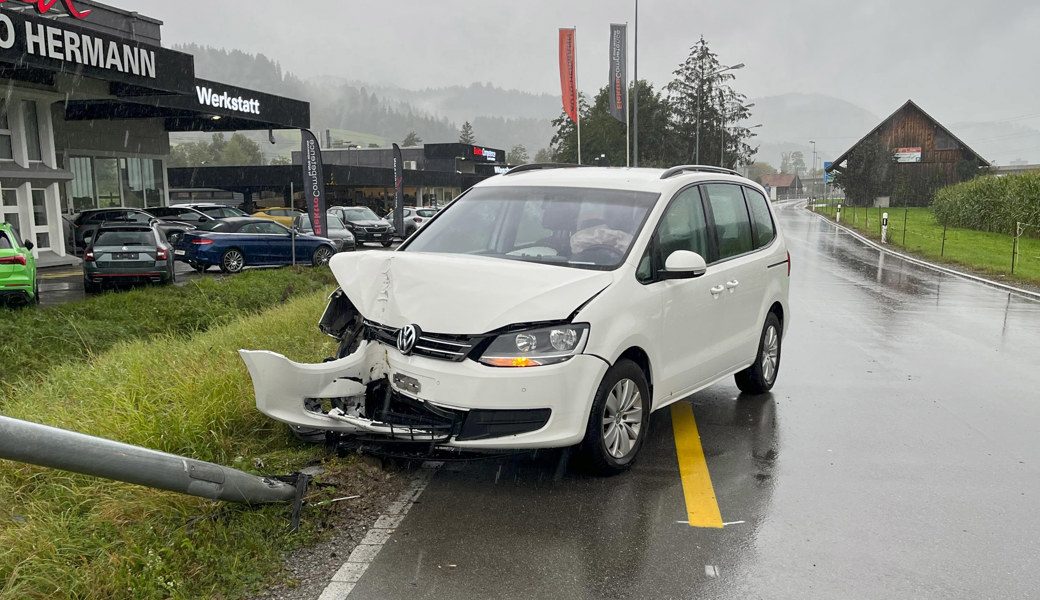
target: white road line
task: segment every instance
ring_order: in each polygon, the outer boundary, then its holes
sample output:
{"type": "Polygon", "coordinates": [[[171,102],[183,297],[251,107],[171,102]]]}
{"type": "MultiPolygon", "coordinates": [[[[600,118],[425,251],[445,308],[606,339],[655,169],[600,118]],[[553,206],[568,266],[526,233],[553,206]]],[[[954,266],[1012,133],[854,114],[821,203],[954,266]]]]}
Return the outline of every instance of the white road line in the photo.
{"type": "Polygon", "coordinates": [[[346,600],[367,569],[425,489],[436,472],[444,464],[439,462],[425,462],[418,474],[406,488],[378,519],[331,580],[320,596],[318,600],[346,600]]]}

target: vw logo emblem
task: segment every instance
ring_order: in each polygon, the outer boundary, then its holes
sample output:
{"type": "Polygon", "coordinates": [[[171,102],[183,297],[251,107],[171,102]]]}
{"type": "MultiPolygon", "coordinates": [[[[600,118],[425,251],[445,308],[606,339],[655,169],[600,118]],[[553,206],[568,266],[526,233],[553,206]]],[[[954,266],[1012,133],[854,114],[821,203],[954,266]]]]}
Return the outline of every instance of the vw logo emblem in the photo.
{"type": "Polygon", "coordinates": [[[409,325],[399,330],[397,338],[397,347],[402,353],[407,356],[411,354],[420,335],[421,331],[417,325],[409,325]]]}

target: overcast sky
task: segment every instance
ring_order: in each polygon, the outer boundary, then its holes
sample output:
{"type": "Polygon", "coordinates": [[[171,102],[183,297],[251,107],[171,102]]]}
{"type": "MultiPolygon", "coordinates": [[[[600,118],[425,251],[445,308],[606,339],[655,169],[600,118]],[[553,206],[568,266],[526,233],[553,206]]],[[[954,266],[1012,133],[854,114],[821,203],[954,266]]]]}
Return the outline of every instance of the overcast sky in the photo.
{"type": "MultiPolygon", "coordinates": [[[[941,122],[1004,120],[1040,128],[1040,53],[1037,38],[1040,27],[1040,1],[1018,0],[984,3],[943,0],[871,0],[864,2],[825,2],[814,0],[736,0],[709,2],[682,0],[644,0],[639,3],[639,76],[661,87],[703,34],[723,64],[746,63],[733,87],[751,97],[798,92],[826,93],[855,103],[885,117],[910,97],[941,122]]],[[[376,83],[390,83],[414,89],[479,81],[534,92],[558,93],[557,28],[577,26],[579,88],[591,94],[606,84],[608,24],[614,22],[634,22],[634,0],[529,0],[506,2],[495,0],[392,0],[381,2],[346,0],[221,0],[109,0],[112,4],[165,21],[164,45],[190,42],[265,54],[301,76],[332,75],[376,83]]]]}

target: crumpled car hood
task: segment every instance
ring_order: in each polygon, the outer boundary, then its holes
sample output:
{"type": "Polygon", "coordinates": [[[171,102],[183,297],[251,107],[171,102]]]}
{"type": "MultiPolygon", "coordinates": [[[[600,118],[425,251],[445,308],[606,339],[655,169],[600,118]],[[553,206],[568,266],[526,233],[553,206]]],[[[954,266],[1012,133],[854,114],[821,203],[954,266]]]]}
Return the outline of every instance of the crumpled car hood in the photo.
{"type": "Polygon", "coordinates": [[[607,272],[537,264],[504,259],[447,254],[372,251],[335,255],[329,264],[343,290],[363,317],[384,325],[398,328],[413,324],[430,333],[469,335],[484,334],[513,324],[567,319],[577,308],[611,284],[614,275],[607,272]]]}

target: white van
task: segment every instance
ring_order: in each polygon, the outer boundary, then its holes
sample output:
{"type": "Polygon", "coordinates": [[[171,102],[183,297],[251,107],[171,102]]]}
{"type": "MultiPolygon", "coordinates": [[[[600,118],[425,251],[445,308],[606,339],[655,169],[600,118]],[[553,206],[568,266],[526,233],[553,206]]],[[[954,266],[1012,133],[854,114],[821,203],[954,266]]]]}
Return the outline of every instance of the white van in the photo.
{"type": "Polygon", "coordinates": [[[253,378],[258,410],[299,430],[324,431],[474,450],[579,446],[593,466],[606,473],[621,472],[633,463],[648,433],[649,414],[733,374],[740,389],[751,394],[767,392],[777,379],[782,339],[790,320],[788,301],[790,256],[763,188],[729,170],[688,165],[665,170],[526,165],[480,183],[451,203],[395,252],[336,254],[330,264],[340,285],[320,322],[321,330],[340,341],[338,356],[322,364],[297,364],[273,352],[241,352],[253,378]]]}

